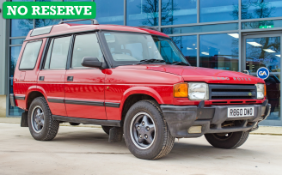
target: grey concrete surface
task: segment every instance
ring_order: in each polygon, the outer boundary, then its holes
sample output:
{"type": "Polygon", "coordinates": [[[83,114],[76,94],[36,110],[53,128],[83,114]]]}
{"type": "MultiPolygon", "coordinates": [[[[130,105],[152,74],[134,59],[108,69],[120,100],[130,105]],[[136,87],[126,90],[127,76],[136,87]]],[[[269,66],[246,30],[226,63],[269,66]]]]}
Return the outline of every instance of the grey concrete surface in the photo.
{"type": "Polygon", "coordinates": [[[143,174],[191,174],[196,175],[212,174],[210,175],[233,174],[239,175],[248,174],[281,174],[282,170],[282,136],[258,135],[250,135],[249,139],[242,147],[232,150],[217,149],[210,146],[203,137],[190,139],[183,139],[177,140],[171,153],[163,159],[151,161],[138,159],[133,156],[128,150],[124,142],[118,143],[107,143],[107,136],[101,128],[81,127],[61,126],[57,137],[52,141],[45,142],[39,141],[35,141],[30,135],[28,128],[20,128],[18,124],[10,124],[0,123],[0,174],[3,175],[17,174],[21,175],[40,174],[86,174],[111,174],[136,175],[143,174]]]}
{"type": "MultiPolygon", "coordinates": [[[[252,132],[251,133],[251,134],[264,135],[278,135],[282,136],[282,127],[276,126],[260,126],[259,129],[252,132]]],[[[0,117],[0,123],[20,124],[20,117],[0,117]]],[[[80,125],[77,127],[89,127],[100,128],[100,126],[98,125],[80,125]]],[[[62,123],[61,126],[71,126],[67,123],[62,123]]]]}

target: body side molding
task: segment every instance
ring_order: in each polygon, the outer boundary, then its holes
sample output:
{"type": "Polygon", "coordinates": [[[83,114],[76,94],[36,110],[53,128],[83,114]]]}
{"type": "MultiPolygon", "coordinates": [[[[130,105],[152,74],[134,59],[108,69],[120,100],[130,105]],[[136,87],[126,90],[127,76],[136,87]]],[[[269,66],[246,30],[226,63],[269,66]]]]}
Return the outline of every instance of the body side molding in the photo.
{"type": "Polygon", "coordinates": [[[93,101],[89,101],[73,100],[68,100],[53,98],[47,98],[48,102],[55,103],[64,103],[69,104],[84,105],[99,106],[103,106],[119,108],[120,107],[120,103],[105,102],[93,101]]]}
{"type": "Polygon", "coordinates": [[[119,120],[102,120],[96,119],[82,118],[70,117],[62,116],[52,115],[53,119],[55,120],[67,122],[79,123],[88,124],[94,124],[108,126],[112,126],[121,127],[121,121],[119,120]]]}

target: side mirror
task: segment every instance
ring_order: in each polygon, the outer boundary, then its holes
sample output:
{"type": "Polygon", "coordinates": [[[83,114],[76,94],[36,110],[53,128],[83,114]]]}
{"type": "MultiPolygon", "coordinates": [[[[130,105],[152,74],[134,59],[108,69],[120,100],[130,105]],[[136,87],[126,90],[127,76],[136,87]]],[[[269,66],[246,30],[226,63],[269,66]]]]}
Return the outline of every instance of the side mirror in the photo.
{"type": "Polygon", "coordinates": [[[91,67],[95,68],[93,67],[98,68],[102,68],[102,62],[101,62],[95,57],[84,57],[82,61],[82,66],[87,67],[91,67]]]}

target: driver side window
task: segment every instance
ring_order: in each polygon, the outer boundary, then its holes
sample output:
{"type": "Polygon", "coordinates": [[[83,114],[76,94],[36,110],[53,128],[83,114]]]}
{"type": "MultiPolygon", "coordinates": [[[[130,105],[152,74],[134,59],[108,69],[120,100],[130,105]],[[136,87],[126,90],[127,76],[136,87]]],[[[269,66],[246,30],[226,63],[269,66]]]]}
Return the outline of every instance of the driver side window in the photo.
{"type": "Polygon", "coordinates": [[[72,60],[71,67],[74,68],[83,68],[83,66],[81,64],[84,57],[93,57],[97,58],[100,62],[104,62],[103,54],[102,54],[97,38],[95,33],[90,33],[92,34],[77,35],[75,38],[75,42],[73,50],[72,60]]]}

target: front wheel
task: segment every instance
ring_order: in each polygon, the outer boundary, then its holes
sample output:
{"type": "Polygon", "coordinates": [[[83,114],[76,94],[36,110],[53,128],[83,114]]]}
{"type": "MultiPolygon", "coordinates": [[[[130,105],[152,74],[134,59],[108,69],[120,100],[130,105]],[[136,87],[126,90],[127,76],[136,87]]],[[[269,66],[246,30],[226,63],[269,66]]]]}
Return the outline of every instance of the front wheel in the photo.
{"type": "Polygon", "coordinates": [[[247,139],[248,139],[249,133],[250,132],[232,132],[230,133],[223,133],[209,134],[205,134],[205,137],[208,142],[213,146],[217,148],[232,149],[239,147],[244,144],[247,139]]]}
{"type": "Polygon", "coordinates": [[[145,159],[158,159],[165,156],[172,150],[174,143],[174,137],[172,137],[168,129],[167,123],[165,122],[158,104],[153,101],[147,100],[143,100],[134,104],[129,110],[126,115],[124,125],[124,136],[126,144],[132,154],[138,158],[145,159]]]}

